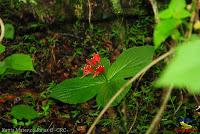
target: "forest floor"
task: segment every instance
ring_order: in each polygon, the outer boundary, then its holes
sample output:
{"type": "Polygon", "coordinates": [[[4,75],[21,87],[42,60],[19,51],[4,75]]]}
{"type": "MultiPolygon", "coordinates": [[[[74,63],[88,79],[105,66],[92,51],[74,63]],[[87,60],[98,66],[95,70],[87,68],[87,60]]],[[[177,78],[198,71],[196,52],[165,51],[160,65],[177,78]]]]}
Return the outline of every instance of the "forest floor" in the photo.
{"type": "MultiPolygon", "coordinates": [[[[85,133],[98,115],[101,110],[96,104],[95,99],[82,104],[73,105],[65,104],[48,97],[50,91],[56,84],[66,79],[76,77],[85,63],[85,59],[91,56],[95,52],[99,52],[102,57],[108,57],[112,63],[116,58],[124,49],[136,46],[152,45],[153,21],[152,16],[145,16],[125,19],[119,18],[115,20],[95,23],[89,26],[87,22],[78,20],[72,23],[47,25],[31,19],[20,19],[14,16],[9,16],[1,19],[6,23],[12,23],[15,28],[15,36],[14,40],[3,40],[3,43],[6,47],[6,51],[0,55],[1,60],[14,53],[23,53],[31,55],[36,73],[32,72],[28,72],[18,75],[9,75],[5,76],[0,79],[0,98],[5,98],[10,95],[6,101],[0,104],[0,128],[42,128],[46,129],[51,128],[64,128],[69,133],[85,133]],[[46,116],[33,120],[32,124],[28,126],[14,126],[12,121],[13,117],[10,115],[11,107],[18,104],[26,104],[34,106],[37,112],[41,112],[43,107],[48,107],[46,116]]],[[[129,132],[134,134],[145,133],[158,110],[160,109],[162,95],[166,91],[153,88],[152,82],[156,79],[160,72],[163,64],[158,64],[145,74],[144,78],[133,83],[132,89],[119,105],[108,110],[95,128],[96,133],[102,134],[119,133],[127,133],[132,125],[134,127],[129,132]]],[[[196,128],[200,128],[200,124],[199,113],[195,111],[196,103],[192,95],[188,95],[187,91],[174,90],[169,101],[166,109],[157,129],[157,133],[176,133],[177,129],[181,128],[180,122],[187,120],[189,124],[196,128]]],[[[157,51],[157,56],[166,49],[157,51]]]]}

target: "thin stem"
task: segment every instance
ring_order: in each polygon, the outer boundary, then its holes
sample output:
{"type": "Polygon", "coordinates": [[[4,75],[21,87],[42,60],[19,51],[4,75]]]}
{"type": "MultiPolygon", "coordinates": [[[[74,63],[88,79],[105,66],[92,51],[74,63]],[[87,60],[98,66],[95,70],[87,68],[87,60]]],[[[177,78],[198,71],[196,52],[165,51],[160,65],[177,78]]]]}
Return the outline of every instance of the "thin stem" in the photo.
{"type": "Polygon", "coordinates": [[[154,14],[154,18],[156,23],[159,23],[160,21],[158,13],[157,3],[156,0],[149,0],[150,3],[152,7],[154,14]]]}
{"type": "Polygon", "coordinates": [[[146,132],[145,134],[150,134],[152,132],[156,125],[160,120],[162,116],[162,114],[164,111],[167,103],[170,97],[173,87],[169,87],[171,88],[167,89],[167,92],[164,98],[164,100],[161,106],[161,107],[156,115],[149,128],[146,132]]]}
{"type": "Polygon", "coordinates": [[[189,39],[190,38],[192,34],[193,28],[194,23],[197,16],[198,15],[200,15],[196,13],[198,13],[197,8],[198,10],[198,4],[197,0],[192,0],[192,13],[190,19],[189,28],[187,32],[186,33],[186,37],[189,39]]]}
{"type": "Polygon", "coordinates": [[[1,43],[3,39],[5,33],[5,29],[4,24],[1,18],[0,19],[0,23],[1,29],[0,42],[1,43]]]}
{"type": "Polygon", "coordinates": [[[88,0],[88,20],[90,25],[91,23],[91,19],[92,11],[91,4],[90,0],[88,0]]]}
{"type": "Polygon", "coordinates": [[[194,93],[193,95],[195,100],[198,106],[200,106],[200,103],[196,95],[194,93]]]}
{"type": "Polygon", "coordinates": [[[91,126],[88,131],[87,134],[91,134],[91,133],[95,126],[99,121],[103,115],[115,100],[125,89],[128,86],[133,82],[141,75],[144,73],[154,65],[158,63],[160,61],[164,59],[170,55],[175,51],[173,49],[164,54],[159,57],[153,61],[148,65],[145,67],[132,78],[119,89],[115,94],[109,101],[100,113],[91,126]]]}
{"type": "Polygon", "coordinates": [[[136,100],[136,111],[134,119],[132,124],[131,125],[131,126],[128,132],[126,133],[129,134],[130,133],[135,124],[137,118],[138,112],[138,102],[136,100]]]}

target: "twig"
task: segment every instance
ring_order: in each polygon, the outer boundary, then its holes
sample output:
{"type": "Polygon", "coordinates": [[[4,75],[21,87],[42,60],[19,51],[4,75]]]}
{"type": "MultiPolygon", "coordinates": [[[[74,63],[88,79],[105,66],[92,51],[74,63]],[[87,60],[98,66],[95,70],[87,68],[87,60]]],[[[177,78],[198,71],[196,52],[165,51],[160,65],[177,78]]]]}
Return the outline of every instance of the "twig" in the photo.
{"type": "Polygon", "coordinates": [[[154,18],[156,23],[159,23],[160,21],[158,13],[157,3],[156,0],[149,0],[150,3],[152,7],[154,14],[154,18]]]}
{"type": "Polygon", "coordinates": [[[0,19],[0,23],[1,29],[0,42],[1,43],[3,39],[5,33],[5,29],[4,24],[1,18],[0,19]]]}
{"type": "Polygon", "coordinates": [[[193,95],[195,100],[198,106],[200,106],[200,103],[196,95],[194,93],[193,95]]]}
{"type": "Polygon", "coordinates": [[[91,4],[90,0],[88,0],[88,20],[90,25],[91,23],[91,17],[92,11],[91,4]]]}
{"type": "Polygon", "coordinates": [[[135,124],[137,118],[138,112],[138,102],[136,100],[136,111],[133,122],[131,125],[131,126],[128,132],[126,133],[129,134],[130,133],[135,124]]]}
{"type": "Polygon", "coordinates": [[[177,108],[174,113],[174,116],[176,114],[182,105],[183,103],[183,95],[182,90],[180,91],[181,95],[181,99],[177,108]]]}
{"type": "Polygon", "coordinates": [[[158,122],[160,121],[162,114],[164,111],[166,105],[171,94],[171,92],[173,88],[174,87],[171,87],[168,89],[163,102],[160,109],[159,110],[151,124],[149,128],[146,132],[145,134],[150,134],[155,127],[158,122]]]}
{"type": "Polygon", "coordinates": [[[114,95],[109,101],[100,113],[91,126],[88,131],[87,134],[91,134],[91,133],[95,126],[101,118],[103,115],[111,105],[118,96],[124,91],[127,86],[128,86],[134,81],[141,75],[144,73],[154,65],[158,63],[160,61],[172,54],[174,51],[173,49],[164,54],[159,57],[153,61],[148,65],[145,67],[132,78],[121,87],[114,95]]]}
{"type": "Polygon", "coordinates": [[[192,13],[190,19],[189,28],[185,35],[186,35],[187,38],[190,38],[192,34],[193,28],[193,27],[195,20],[199,14],[197,14],[198,12],[197,8],[198,10],[198,4],[197,0],[192,0],[192,13]]]}

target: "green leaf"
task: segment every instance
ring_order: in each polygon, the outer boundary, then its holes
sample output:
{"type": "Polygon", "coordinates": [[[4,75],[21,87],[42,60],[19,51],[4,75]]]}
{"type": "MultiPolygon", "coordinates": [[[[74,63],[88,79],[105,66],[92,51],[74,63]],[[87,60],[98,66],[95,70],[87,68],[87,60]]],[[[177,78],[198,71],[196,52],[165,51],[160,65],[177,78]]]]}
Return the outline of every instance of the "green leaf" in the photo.
{"type": "Polygon", "coordinates": [[[134,76],[137,73],[152,61],[153,54],[154,52],[154,48],[150,46],[144,46],[140,47],[135,47],[128,49],[121,54],[112,65],[108,71],[107,76],[108,80],[112,80],[123,79],[125,78],[134,76]]]}
{"type": "Polygon", "coordinates": [[[179,40],[181,36],[180,32],[176,29],[175,29],[171,35],[171,37],[173,40],[178,41],[179,40]]]}
{"type": "Polygon", "coordinates": [[[110,67],[110,61],[106,58],[102,58],[101,61],[101,65],[103,65],[105,69],[105,74],[106,74],[110,67]]]}
{"type": "Polygon", "coordinates": [[[74,78],[65,80],[53,88],[51,93],[50,96],[51,97],[60,101],[65,102],[63,103],[75,104],[85,102],[94,97],[98,92],[101,88],[103,84],[104,86],[105,80],[99,78],[102,78],[100,77],[94,78],[90,77],[86,77],[82,78],[78,77],[76,78],[74,78]]]}
{"type": "Polygon", "coordinates": [[[39,117],[39,114],[35,111],[33,107],[31,106],[20,104],[21,105],[16,105],[12,107],[11,112],[11,114],[14,118],[19,119],[24,119],[31,120],[39,117]]]}
{"type": "Polygon", "coordinates": [[[174,12],[174,11],[170,9],[168,9],[161,11],[159,14],[159,18],[162,19],[168,19],[172,18],[177,19],[183,19],[189,17],[191,15],[190,12],[186,11],[188,10],[183,9],[179,11],[174,12]]]}
{"type": "Polygon", "coordinates": [[[190,12],[186,11],[188,10],[183,9],[182,10],[174,12],[172,16],[174,17],[172,18],[179,19],[183,19],[191,16],[190,12]]]}
{"type": "Polygon", "coordinates": [[[4,60],[7,67],[8,68],[15,70],[22,71],[35,71],[33,67],[32,60],[32,59],[29,55],[23,54],[14,54],[10,56],[5,58],[5,60],[4,60]]]}
{"type": "Polygon", "coordinates": [[[0,75],[4,74],[7,68],[5,65],[5,62],[0,62],[0,75]]]}
{"type": "Polygon", "coordinates": [[[188,92],[199,93],[200,93],[200,59],[199,61],[200,53],[200,39],[196,40],[193,40],[186,43],[176,48],[176,52],[175,55],[166,68],[161,75],[161,76],[156,82],[156,86],[159,87],[168,87],[173,86],[179,88],[186,88],[190,91],[188,92]]]}
{"type": "Polygon", "coordinates": [[[167,19],[171,18],[173,13],[171,9],[168,8],[164,10],[159,13],[159,18],[162,19],[167,19]]]}
{"type": "Polygon", "coordinates": [[[179,11],[185,8],[186,6],[186,1],[184,0],[171,0],[169,6],[169,8],[173,10],[174,12],[179,11]]]}
{"type": "Polygon", "coordinates": [[[159,18],[162,19],[167,19],[171,18],[178,19],[182,19],[190,16],[191,15],[190,12],[189,12],[185,9],[186,5],[186,4],[185,0],[171,0],[171,1],[168,8],[164,10],[159,13],[159,18]]]}
{"type": "Polygon", "coordinates": [[[0,53],[3,53],[5,50],[5,46],[1,44],[0,45],[0,53]]]}
{"type": "Polygon", "coordinates": [[[14,31],[15,33],[14,26],[11,24],[7,24],[9,23],[5,24],[5,33],[4,37],[7,39],[13,39],[14,37],[14,31]]]}
{"type": "Polygon", "coordinates": [[[162,42],[166,40],[173,32],[176,27],[180,24],[181,24],[181,20],[173,19],[166,19],[168,20],[163,20],[155,26],[153,39],[154,41],[155,48],[158,48],[162,42]]]}
{"type": "MultiPolygon", "coordinates": [[[[103,86],[102,88],[97,95],[96,99],[97,101],[98,106],[104,107],[107,103],[113,96],[127,81],[122,79],[123,80],[110,81],[106,82],[103,86]]],[[[125,96],[128,92],[130,90],[131,86],[128,86],[116,99],[112,104],[112,106],[115,106],[121,102],[121,101],[125,96]]]]}

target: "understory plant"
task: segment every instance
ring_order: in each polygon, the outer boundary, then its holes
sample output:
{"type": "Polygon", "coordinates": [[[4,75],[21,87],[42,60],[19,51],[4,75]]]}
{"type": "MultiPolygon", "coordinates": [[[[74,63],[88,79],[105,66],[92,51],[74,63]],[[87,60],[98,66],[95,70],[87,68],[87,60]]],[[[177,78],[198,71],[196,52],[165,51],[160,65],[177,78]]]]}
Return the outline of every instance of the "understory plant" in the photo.
{"type": "MultiPolygon", "coordinates": [[[[155,17],[157,23],[154,29],[154,34],[153,38],[155,50],[160,48],[164,47],[161,43],[165,42],[168,38],[174,40],[174,42],[170,44],[170,51],[167,52],[159,57],[143,68],[136,74],[127,82],[121,86],[121,87],[113,96],[105,106],[93,123],[86,134],[91,134],[95,126],[106,111],[111,105],[126,89],[133,82],[142,75],[154,65],[172,54],[172,59],[168,60],[168,63],[161,75],[154,83],[155,87],[168,89],[163,98],[164,98],[161,107],[152,122],[149,128],[146,132],[146,134],[155,133],[155,131],[153,131],[156,127],[161,118],[170,95],[173,88],[182,89],[187,89],[191,94],[196,95],[200,94],[200,70],[199,72],[200,64],[200,59],[199,61],[200,53],[200,38],[198,34],[200,29],[199,12],[199,6],[200,2],[197,0],[193,0],[188,6],[185,0],[171,0],[167,8],[159,13],[158,14],[157,10],[156,0],[150,0],[152,7],[154,11],[155,17]],[[190,16],[190,22],[187,21],[190,16]],[[188,7],[186,10],[186,6],[188,7]]],[[[181,127],[180,131],[185,133],[185,130],[192,130],[189,132],[195,132],[200,131],[195,127],[190,126],[192,125],[182,122],[180,122],[181,127]]],[[[197,102],[198,105],[198,99],[197,102]]]]}
{"type": "MultiPolygon", "coordinates": [[[[16,53],[6,57],[6,58],[0,61],[0,76],[4,76],[8,74],[17,74],[21,73],[25,71],[35,71],[33,67],[32,59],[29,55],[20,53],[16,53]]],[[[1,39],[2,41],[3,37],[8,40],[10,40],[14,39],[14,26],[12,24],[8,23],[4,25],[2,19],[1,21],[1,33],[2,37],[1,39]]],[[[6,49],[6,47],[2,44],[0,42],[0,54],[2,54],[6,49]]]]}
{"type": "MultiPolygon", "coordinates": [[[[99,107],[104,107],[111,97],[117,92],[119,88],[127,82],[127,79],[134,75],[144,67],[152,61],[154,50],[153,46],[144,46],[140,47],[136,47],[130,48],[124,51],[116,60],[112,65],[107,58],[101,58],[98,53],[94,53],[92,58],[90,60],[86,59],[86,66],[82,69],[83,73],[83,77],[78,77],[65,80],[54,87],[50,95],[53,98],[61,101],[65,103],[74,104],[86,102],[96,96],[96,101],[99,107]]],[[[112,103],[112,106],[116,106],[125,96],[131,88],[129,85],[124,92],[112,103]]]]}

